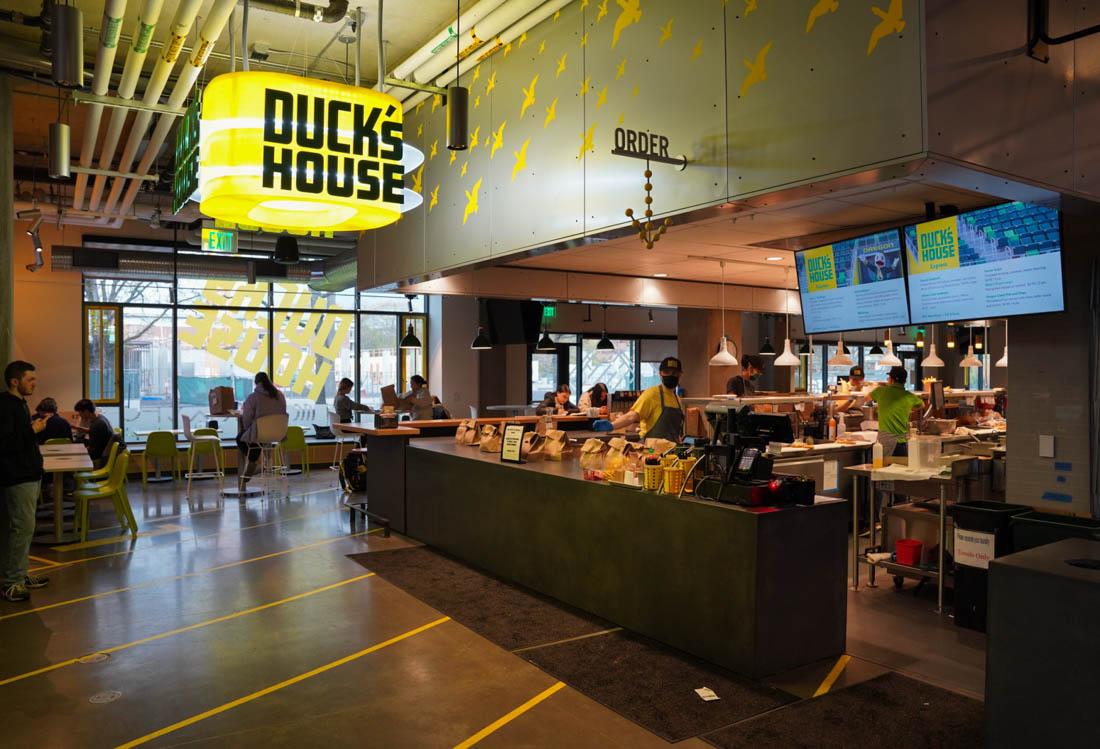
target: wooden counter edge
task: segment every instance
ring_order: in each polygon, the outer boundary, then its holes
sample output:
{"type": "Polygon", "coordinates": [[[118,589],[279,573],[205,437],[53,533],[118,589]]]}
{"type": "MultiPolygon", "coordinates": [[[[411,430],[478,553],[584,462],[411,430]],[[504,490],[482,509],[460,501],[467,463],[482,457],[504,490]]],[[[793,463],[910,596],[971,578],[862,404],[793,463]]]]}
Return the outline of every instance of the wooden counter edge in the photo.
{"type": "Polygon", "coordinates": [[[378,437],[413,437],[420,435],[420,430],[418,429],[404,427],[380,429],[364,427],[353,424],[337,424],[340,429],[349,433],[378,437]]]}

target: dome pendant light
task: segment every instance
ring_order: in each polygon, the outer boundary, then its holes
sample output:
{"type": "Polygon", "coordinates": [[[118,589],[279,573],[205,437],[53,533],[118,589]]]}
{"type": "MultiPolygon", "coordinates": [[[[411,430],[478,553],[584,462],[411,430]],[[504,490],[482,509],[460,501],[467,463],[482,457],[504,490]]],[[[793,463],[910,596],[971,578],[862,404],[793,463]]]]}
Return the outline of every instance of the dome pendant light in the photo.
{"type": "Polygon", "coordinates": [[[283,265],[293,265],[298,263],[300,258],[298,242],[297,238],[284,232],[277,238],[274,253],[273,259],[275,263],[283,265]]]}
{"type": "Polygon", "coordinates": [[[813,347],[812,336],[809,336],[807,340],[804,341],[800,347],[799,352],[799,357],[808,357],[812,359],[813,353],[813,347]]]}
{"type": "Polygon", "coordinates": [[[895,354],[893,348],[893,344],[891,340],[887,339],[885,342],[886,350],[886,355],[880,360],[879,365],[883,367],[887,367],[902,366],[902,361],[895,354]]]}
{"type": "Polygon", "coordinates": [[[972,345],[968,347],[967,356],[960,362],[959,366],[962,368],[977,368],[982,366],[980,360],[974,355],[974,346],[972,345]]]}
{"type": "Polygon", "coordinates": [[[607,335],[606,330],[606,320],[607,304],[602,304],[603,314],[603,329],[601,333],[601,337],[597,344],[596,349],[599,351],[611,351],[615,350],[614,344],[607,335]]]}
{"type": "Polygon", "coordinates": [[[933,326],[932,331],[931,341],[928,348],[928,354],[921,362],[921,367],[937,368],[945,365],[943,360],[937,354],[935,341],[934,328],[933,326]]]}
{"type": "Polygon", "coordinates": [[[790,298],[789,281],[789,271],[785,271],[785,281],[784,288],[786,320],[786,334],[783,352],[773,363],[777,366],[781,366],[796,367],[800,365],[801,361],[799,357],[795,355],[791,349],[789,303],[790,298]]]}
{"type": "Polygon", "coordinates": [[[412,349],[418,349],[422,348],[421,342],[415,334],[413,324],[409,323],[406,334],[400,341],[399,348],[407,350],[412,349]]]}
{"type": "Polygon", "coordinates": [[[836,354],[827,361],[828,366],[838,366],[840,367],[853,365],[853,360],[845,349],[842,335],[838,340],[836,354]]]}
{"type": "Polygon", "coordinates": [[[724,292],[724,276],[725,260],[719,261],[721,272],[721,301],[722,333],[717,352],[709,361],[709,366],[737,366],[739,363],[737,359],[728,349],[728,339],[725,333],[725,315],[724,292]]]}
{"type": "Polygon", "coordinates": [[[470,348],[473,350],[488,350],[492,348],[492,344],[485,332],[483,327],[479,325],[477,329],[477,333],[471,344],[470,348]]]}
{"type": "Polygon", "coordinates": [[[763,345],[758,353],[763,356],[775,356],[776,352],[774,348],[770,342],[770,337],[766,336],[765,341],[763,345]]]}
{"type": "Polygon", "coordinates": [[[996,362],[994,366],[1000,368],[1004,368],[1008,366],[1008,347],[1007,320],[1005,320],[1005,343],[1003,356],[996,362]]]}
{"type": "Polygon", "coordinates": [[[878,333],[876,330],[875,342],[874,346],[868,351],[869,355],[875,355],[880,356],[884,354],[883,350],[878,341],[878,333]]]}

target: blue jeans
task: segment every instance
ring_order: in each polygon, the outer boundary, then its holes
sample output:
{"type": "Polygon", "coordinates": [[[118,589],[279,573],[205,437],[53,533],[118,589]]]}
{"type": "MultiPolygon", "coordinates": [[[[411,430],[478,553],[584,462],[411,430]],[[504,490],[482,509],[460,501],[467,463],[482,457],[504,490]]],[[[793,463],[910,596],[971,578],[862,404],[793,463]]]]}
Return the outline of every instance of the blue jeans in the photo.
{"type": "Polygon", "coordinates": [[[5,588],[11,585],[24,583],[28,568],[28,554],[35,528],[36,508],[40,490],[40,482],[33,481],[0,488],[0,584],[5,588]]]}

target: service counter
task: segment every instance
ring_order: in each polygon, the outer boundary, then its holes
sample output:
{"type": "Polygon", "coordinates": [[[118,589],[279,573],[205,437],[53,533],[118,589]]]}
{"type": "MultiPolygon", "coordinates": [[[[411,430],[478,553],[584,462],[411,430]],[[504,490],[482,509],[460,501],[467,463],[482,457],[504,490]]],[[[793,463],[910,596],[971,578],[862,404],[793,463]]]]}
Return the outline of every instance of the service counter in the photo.
{"type": "Polygon", "coordinates": [[[836,656],[844,651],[846,628],[846,503],[822,497],[815,506],[756,510],[581,480],[579,462],[567,456],[562,462],[501,463],[498,455],[455,444],[452,438],[417,438],[408,433],[369,435],[368,497],[371,511],[391,518],[394,529],[485,570],[746,676],[758,678],[836,656]]]}

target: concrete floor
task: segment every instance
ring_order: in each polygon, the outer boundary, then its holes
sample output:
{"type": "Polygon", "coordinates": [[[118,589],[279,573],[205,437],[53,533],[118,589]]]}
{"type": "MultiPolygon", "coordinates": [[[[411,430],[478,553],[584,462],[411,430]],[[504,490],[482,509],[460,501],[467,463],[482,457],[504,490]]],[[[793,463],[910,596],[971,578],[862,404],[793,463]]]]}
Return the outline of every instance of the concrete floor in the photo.
{"type": "MultiPolygon", "coordinates": [[[[0,699],[4,747],[43,747],[145,745],[451,747],[476,737],[483,747],[657,747],[669,744],[565,685],[546,696],[557,680],[517,656],[504,651],[347,559],[346,554],[404,546],[410,542],[373,531],[351,536],[333,472],[320,467],[309,477],[291,477],[277,497],[221,501],[214,481],[195,482],[189,503],[181,485],[132,485],[131,498],[142,535],[134,542],[105,527],[84,548],[31,548],[51,586],[33,593],[31,605],[0,603],[0,699]]],[[[849,595],[849,651],[852,657],[836,682],[839,687],[894,669],[968,694],[981,695],[985,640],[934,614],[927,596],[916,598],[889,586],[849,595]]],[[[808,697],[835,664],[824,664],[774,679],[782,687],[808,697]]],[[[99,513],[91,525],[110,526],[114,516],[99,513]]],[[[677,743],[680,747],[705,747],[699,738],[677,743]]]]}

